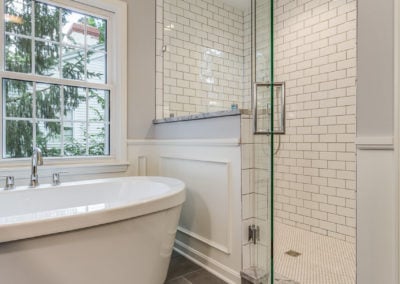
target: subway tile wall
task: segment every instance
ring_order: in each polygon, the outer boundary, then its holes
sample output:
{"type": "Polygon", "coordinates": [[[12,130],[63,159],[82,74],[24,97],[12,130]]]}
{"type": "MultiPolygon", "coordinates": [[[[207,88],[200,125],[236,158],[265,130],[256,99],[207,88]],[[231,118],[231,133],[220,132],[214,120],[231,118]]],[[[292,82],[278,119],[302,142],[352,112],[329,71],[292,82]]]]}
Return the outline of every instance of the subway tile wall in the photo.
{"type": "Polygon", "coordinates": [[[250,14],[226,4],[220,0],[198,0],[194,1],[182,0],[157,0],[157,105],[156,114],[157,118],[187,115],[231,109],[232,104],[237,104],[240,109],[245,101],[249,103],[250,77],[250,18],[250,14]],[[249,56],[245,63],[244,55],[249,56]]]}
{"type": "MultiPolygon", "coordinates": [[[[356,189],[355,184],[355,100],[356,78],[356,0],[280,0],[275,2],[275,82],[286,82],[286,133],[281,136],[275,136],[275,149],[279,148],[275,161],[275,221],[352,243],[355,242],[356,189]]],[[[270,207],[269,150],[270,136],[252,134],[252,117],[248,115],[241,116],[242,166],[242,188],[243,268],[256,266],[269,271],[270,207]],[[247,229],[252,223],[260,226],[261,240],[256,246],[247,240],[247,229]]]]}
{"type": "Polygon", "coordinates": [[[356,223],[356,159],[355,155],[356,67],[356,0],[280,0],[275,2],[275,82],[286,82],[286,135],[279,136],[281,145],[276,160],[276,175],[275,204],[277,221],[321,234],[355,243],[356,223]]]}

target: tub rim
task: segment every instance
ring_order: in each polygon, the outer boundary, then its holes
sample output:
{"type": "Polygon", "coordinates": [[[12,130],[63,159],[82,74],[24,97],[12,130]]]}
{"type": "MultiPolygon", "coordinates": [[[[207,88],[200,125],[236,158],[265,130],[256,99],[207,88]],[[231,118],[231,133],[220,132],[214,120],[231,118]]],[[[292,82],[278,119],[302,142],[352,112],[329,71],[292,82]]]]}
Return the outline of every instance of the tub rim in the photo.
{"type": "MultiPolygon", "coordinates": [[[[185,201],[185,185],[182,181],[173,178],[158,176],[129,176],[127,177],[105,178],[100,179],[66,182],[59,186],[54,186],[54,190],[61,189],[71,186],[112,182],[135,180],[141,180],[160,183],[167,185],[171,190],[159,196],[139,201],[131,202],[117,206],[84,213],[43,219],[37,219],[21,222],[4,224],[0,224],[0,243],[8,242],[65,232],[87,228],[139,217],[171,208],[179,206],[185,201]]],[[[22,192],[26,190],[39,191],[52,189],[51,185],[45,184],[37,188],[21,187],[16,188],[14,192],[22,192]]],[[[12,191],[4,191],[0,194],[12,194],[12,191]]]]}

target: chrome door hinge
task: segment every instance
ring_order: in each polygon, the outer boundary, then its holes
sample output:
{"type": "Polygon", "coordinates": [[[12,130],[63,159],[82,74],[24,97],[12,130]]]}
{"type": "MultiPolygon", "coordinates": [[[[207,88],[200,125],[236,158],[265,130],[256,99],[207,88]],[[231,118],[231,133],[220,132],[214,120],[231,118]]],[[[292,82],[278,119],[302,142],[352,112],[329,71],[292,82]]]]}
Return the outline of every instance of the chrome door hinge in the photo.
{"type": "Polygon", "coordinates": [[[255,244],[260,240],[260,230],[259,226],[257,226],[253,224],[248,226],[248,241],[252,241],[254,245],[255,244]]]}

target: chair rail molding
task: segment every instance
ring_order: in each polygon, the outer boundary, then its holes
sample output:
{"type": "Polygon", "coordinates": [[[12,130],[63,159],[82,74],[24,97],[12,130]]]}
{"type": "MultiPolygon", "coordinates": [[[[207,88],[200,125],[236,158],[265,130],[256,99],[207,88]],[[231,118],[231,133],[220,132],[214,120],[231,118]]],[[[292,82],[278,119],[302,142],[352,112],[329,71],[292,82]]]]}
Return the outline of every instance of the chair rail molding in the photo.
{"type": "Polygon", "coordinates": [[[163,145],[184,146],[198,146],[231,147],[235,147],[240,145],[240,139],[236,138],[229,138],[227,139],[130,139],[127,141],[128,145],[135,145],[139,146],[148,145],[163,145]]]}
{"type": "Polygon", "coordinates": [[[361,137],[357,137],[355,143],[358,150],[394,150],[395,145],[393,136],[359,136],[361,137]]]}

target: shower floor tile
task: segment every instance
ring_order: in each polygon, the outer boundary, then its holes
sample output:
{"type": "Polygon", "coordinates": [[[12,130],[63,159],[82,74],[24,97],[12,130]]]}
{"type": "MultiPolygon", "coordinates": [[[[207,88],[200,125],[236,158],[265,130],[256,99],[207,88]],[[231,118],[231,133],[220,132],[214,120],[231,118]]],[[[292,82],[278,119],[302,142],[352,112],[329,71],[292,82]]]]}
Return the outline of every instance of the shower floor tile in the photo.
{"type": "Polygon", "coordinates": [[[356,267],[355,252],[355,244],[346,242],[300,229],[277,222],[275,222],[275,260],[274,264],[276,273],[284,276],[301,284],[355,284],[356,267]],[[291,250],[302,254],[296,257],[285,254],[291,250]]]}

